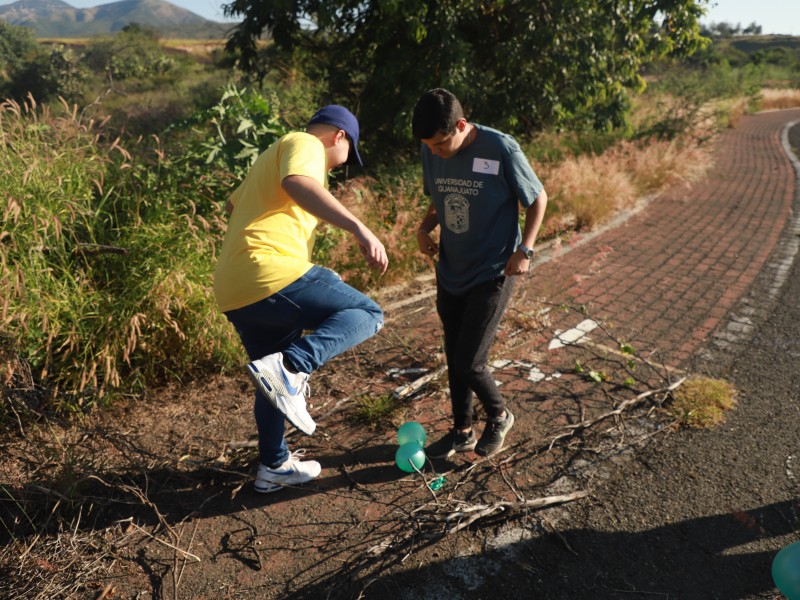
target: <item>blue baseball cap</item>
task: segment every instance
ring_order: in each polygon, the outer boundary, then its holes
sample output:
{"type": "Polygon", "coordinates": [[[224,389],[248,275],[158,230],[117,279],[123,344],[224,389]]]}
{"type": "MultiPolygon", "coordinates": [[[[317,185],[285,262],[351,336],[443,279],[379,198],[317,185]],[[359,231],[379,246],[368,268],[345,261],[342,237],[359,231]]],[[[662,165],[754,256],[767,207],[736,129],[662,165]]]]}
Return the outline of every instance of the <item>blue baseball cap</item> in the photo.
{"type": "Polygon", "coordinates": [[[363,167],[363,163],[357,149],[359,138],[359,125],[355,116],[347,109],[339,105],[328,105],[319,109],[311,118],[308,123],[309,126],[316,124],[328,124],[344,130],[350,139],[351,145],[347,160],[344,164],[351,165],[356,164],[363,167]]]}

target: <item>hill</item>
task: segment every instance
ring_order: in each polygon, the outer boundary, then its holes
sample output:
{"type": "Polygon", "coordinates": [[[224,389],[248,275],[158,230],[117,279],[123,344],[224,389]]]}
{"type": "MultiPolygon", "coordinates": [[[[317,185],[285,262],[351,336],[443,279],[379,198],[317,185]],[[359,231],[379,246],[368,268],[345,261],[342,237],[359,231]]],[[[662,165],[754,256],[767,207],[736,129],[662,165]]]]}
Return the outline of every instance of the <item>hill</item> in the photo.
{"type": "Polygon", "coordinates": [[[780,47],[794,49],[800,49],[800,36],[778,35],[766,35],[764,36],[745,36],[730,39],[728,43],[732,46],[748,54],[760,50],[767,50],[780,47]]]}
{"type": "Polygon", "coordinates": [[[36,36],[42,38],[82,38],[111,34],[132,23],[155,27],[164,37],[177,38],[214,39],[224,38],[231,25],[206,19],[190,11],[174,5],[164,0],[123,0],[85,9],[77,9],[61,0],[20,0],[0,8],[0,19],[14,25],[32,28],[36,36]]]}
{"type": "Polygon", "coordinates": [[[724,37],[712,36],[713,43],[721,48],[731,47],[748,54],[761,50],[767,50],[775,48],[779,48],[800,49],[800,36],[780,35],[770,34],[772,35],[759,35],[737,36],[724,37]]]}

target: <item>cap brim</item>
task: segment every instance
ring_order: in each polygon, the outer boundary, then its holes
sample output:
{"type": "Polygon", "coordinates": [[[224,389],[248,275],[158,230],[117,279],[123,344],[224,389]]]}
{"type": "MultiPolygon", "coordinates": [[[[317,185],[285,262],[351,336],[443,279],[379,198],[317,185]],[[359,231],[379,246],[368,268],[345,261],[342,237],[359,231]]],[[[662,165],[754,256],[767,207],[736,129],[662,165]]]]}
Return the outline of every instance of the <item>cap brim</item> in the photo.
{"type": "Polygon", "coordinates": [[[363,162],[361,158],[357,148],[351,146],[351,150],[345,163],[347,165],[352,165],[363,166],[363,162]]]}

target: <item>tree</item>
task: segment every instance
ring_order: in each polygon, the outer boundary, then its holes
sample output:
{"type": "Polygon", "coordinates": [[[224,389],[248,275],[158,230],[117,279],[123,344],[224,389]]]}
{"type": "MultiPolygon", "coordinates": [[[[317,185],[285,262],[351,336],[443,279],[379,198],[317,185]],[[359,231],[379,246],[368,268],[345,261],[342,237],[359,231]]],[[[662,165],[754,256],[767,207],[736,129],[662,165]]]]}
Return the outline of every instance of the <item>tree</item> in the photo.
{"type": "Polygon", "coordinates": [[[7,24],[0,19],[0,96],[20,101],[25,99],[30,95],[40,102],[59,96],[69,101],[76,101],[81,98],[82,86],[85,77],[77,56],[69,49],[59,46],[47,49],[37,42],[31,29],[7,24]]]}
{"type": "Polygon", "coordinates": [[[13,77],[1,87],[5,96],[21,101],[30,96],[41,102],[60,97],[69,102],[80,102],[83,98],[83,85],[86,79],[86,74],[80,63],[80,58],[71,49],[58,45],[48,49],[42,49],[16,70],[13,77]]]}
{"type": "Polygon", "coordinates": [[[546,126],[609,128],[623,124],[628,106],[627,90],[643,90],[644,82],[639,70],[648,60],[665,55],[689,55],[707,42],[698,32],[705,0],[373,0],[236,0],[225,6],[226,15],[242,19],[228,39],[228,49],[239,52],[241,67],[255,75],[287,57],[327,80],[331,97],[357,107],[366,131],[408,140],[409,114],[419,93],[436,86],[446,87],[459,96],[471,118],[518,134],[546,126]],[[272,38],[267,52],[259,50],[258,40],[265,34],[272,38]]]}
{"type": "Polygon", "coordinates": [[[85,64],[95,72],[104,73],[113,80],[148,77],[165,73],[175,66],[175,60],[166,55],[158,41],[158,32],[153,28],[132,23],[110,37],[93,39],[89,44],[84,55],[85,64]]]}
{"type": "Polygon", "coordinates": [[[12,79],[16,71],[23,67],[26,63],[35,58],[41,52],[41,48],[35,38],[32,29],[11,25],[0,19],[0,79],[12,79]]]}
{"type": "Polygon", "coordinates": [[[732,37],[739,34],[742,31],[741,24],[734,25],[725,21],[717,23],[711,23],[710,29],[713,34],[723,37],[732,37]]]}
{"type": "Polygon", "coordinates": [[[749,26],[744,29],[742,33],[745,35],[761,35],[762,31],[762,26],[753,21],[749,26]]]}

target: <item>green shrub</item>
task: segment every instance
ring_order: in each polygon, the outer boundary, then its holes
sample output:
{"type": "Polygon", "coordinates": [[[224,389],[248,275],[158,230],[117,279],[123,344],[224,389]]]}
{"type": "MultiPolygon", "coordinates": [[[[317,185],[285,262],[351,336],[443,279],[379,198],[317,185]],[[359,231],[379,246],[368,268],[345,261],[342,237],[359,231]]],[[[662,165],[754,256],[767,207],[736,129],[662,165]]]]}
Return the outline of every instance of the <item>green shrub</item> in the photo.
{"type": "Polygon", "coordinates": [[[231,83],[224,87],[220,100],[211,108],[197,112],[189,118],[174,125],[170,130],[174,133],[187,133],[182,139],[187,160],[206,165],[210,168],[219,168],[227,170],[237,180],[243,179],[260,153],[290,129],[279,115],[279,104],[275,95],[269,98],[253,90],[241,89],[231,83]]]}
{"type": "Polygon", "coordinates": [[[106,142],[71,113],[56,114],[7,101],[1,106],[0,184],[6,192],[0,240],[0,289],[4,290],[0,312],[4,319],[4,354],[12,354],[15,360],[4,362],[1,381],[10,382],[21,368],[30,369],[37,383],[68,409],[123,393],[135,393],[168,377],[183,377],[237,363],[241,358],[237,339],[216,308],[209,286],[215,249],[223,228],[219,207],[222,196],[198,202],[205,192],[219,193],[225,186],[205,184],[198,174],[166,158],[158,147],[151,149],[151,162],[135,161],[117,142],[106,142]]]}
{"type": "Polygon", "coordinates": [[[406,405],[390,393],[378,396],[363,396],[356,399],[352,419],[355,423],[366,426],[373,430],[379,430],[393,428],[399,424],[406,409],[406,405]]]}
{"type": "Polygon", "coordinates": [[[69,49],[59,45],[49,49],[45,48],[36,41],[30,29],[6,24],[0,20],[0,96],[22,101],[32,96],[38,101],[53,99],[60,96],[70,101],[79,101],[82,96],[82,87],[86,77],[85,69],[80,65],[80,57],[69,49]]]}
{"type": "Polygon", "coordinates": [[[28,61],[40,52],[40,47],[34,36],[33,31],[29,28],[14,26],[0,19],[0,79],[8,78],[10,74],[22,67],[28,61]]]}
{"type": "Polygon", "coordinates": [[[176,60],[165,52],[154,33],[136,26],[128,26],[111,37],[93,39],[84,53],[84,60],[87,66],[95,72],[105,74],[114,81],[155,76],[166,73],[176,66],[176,60]]]}

